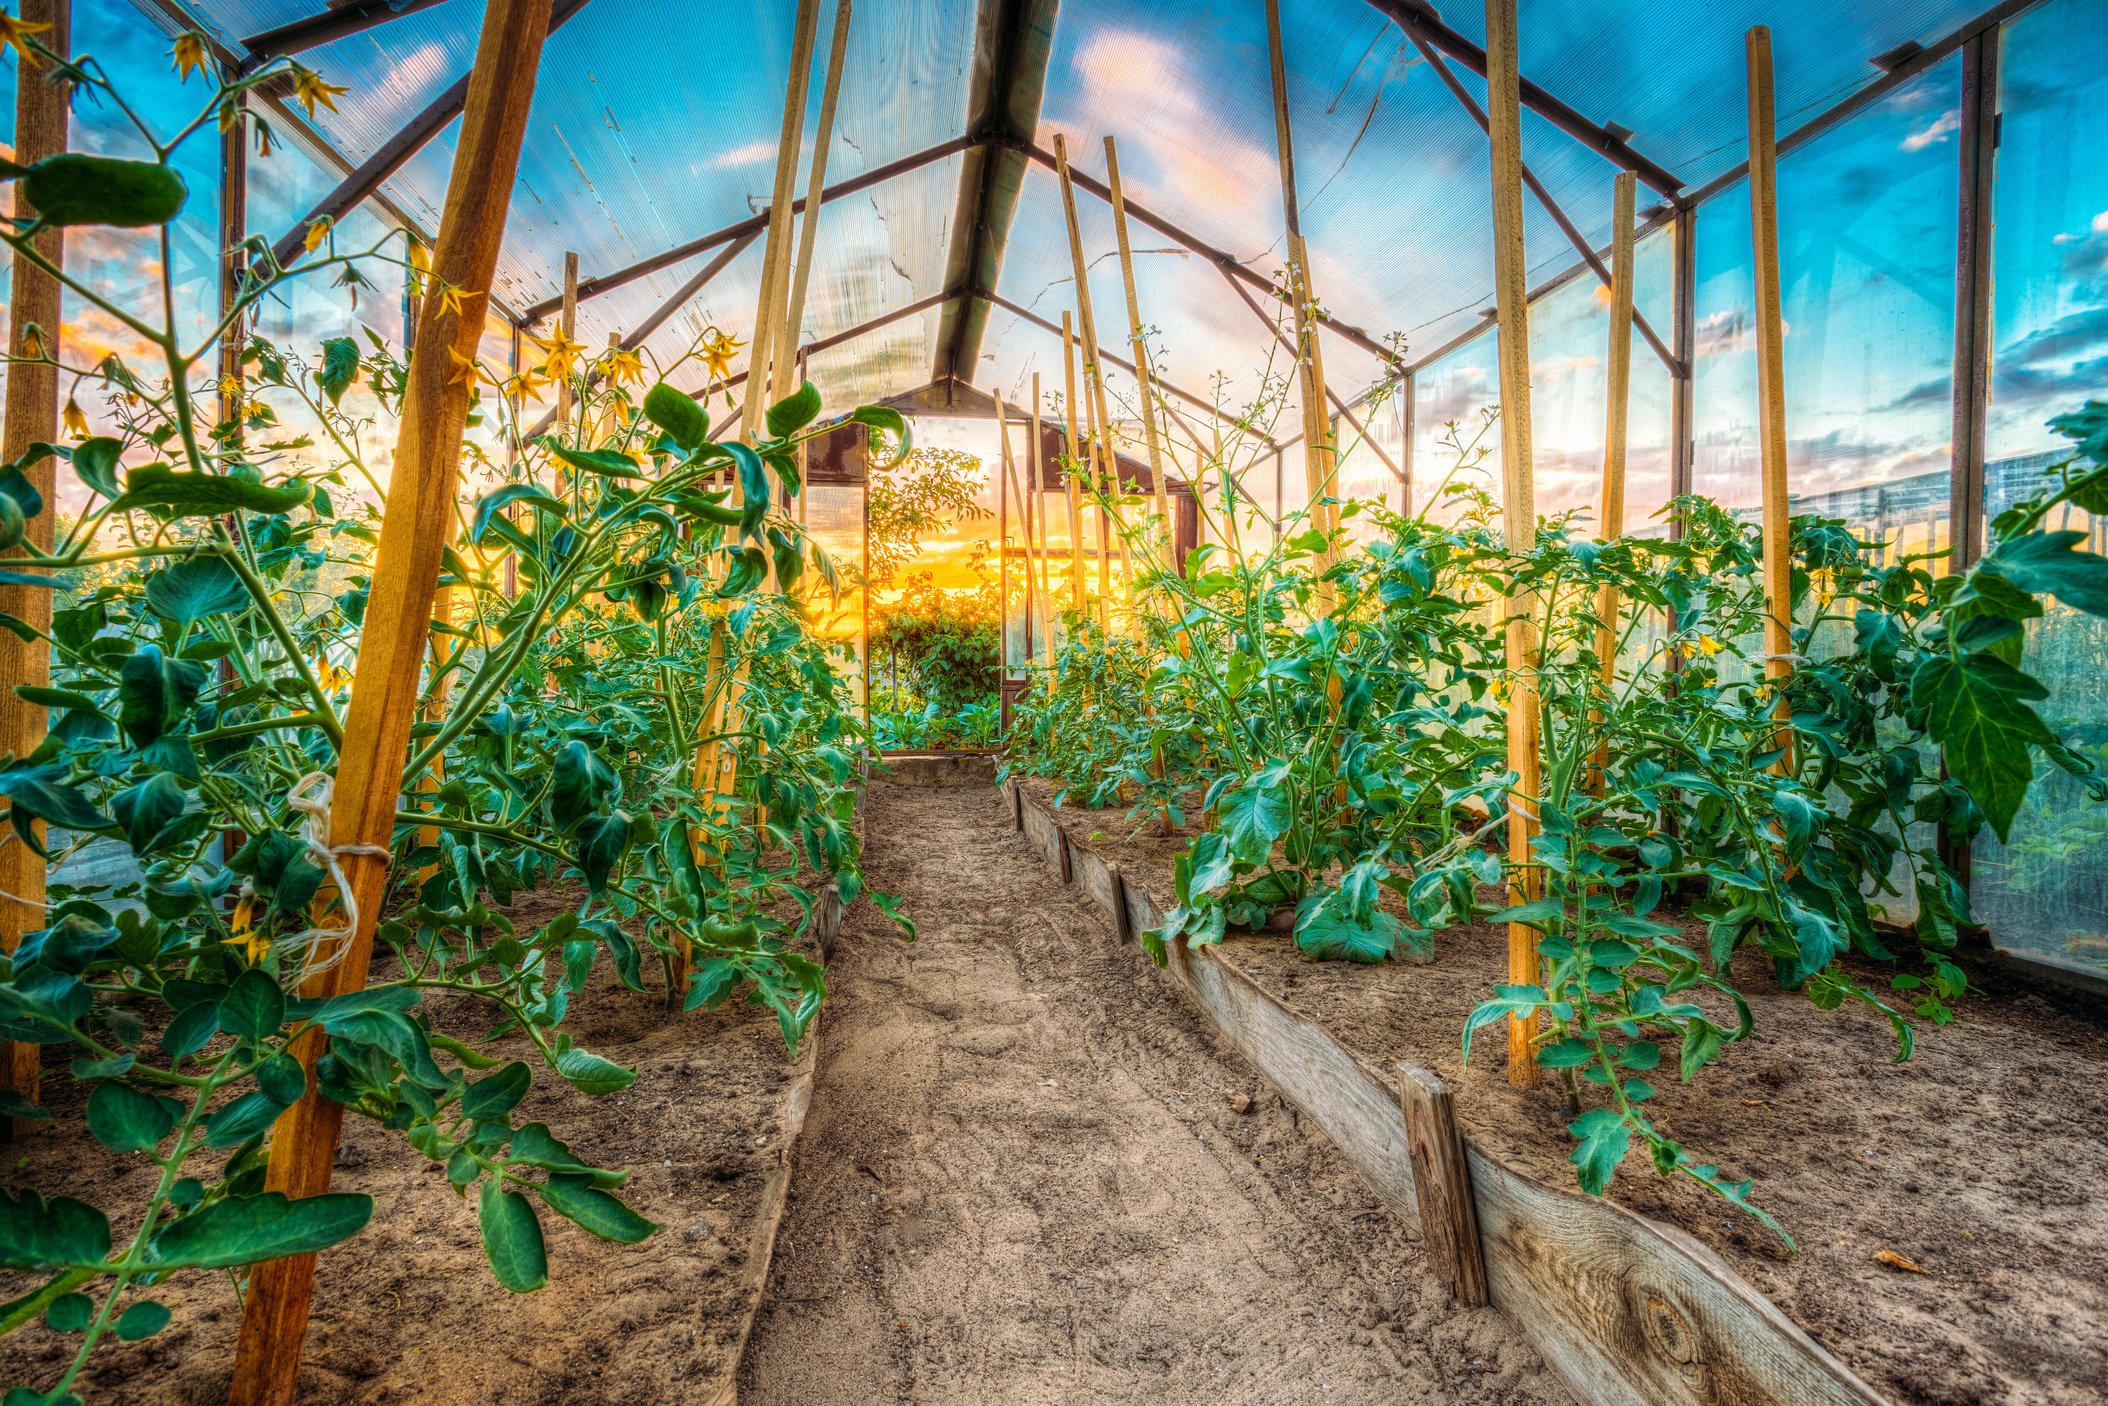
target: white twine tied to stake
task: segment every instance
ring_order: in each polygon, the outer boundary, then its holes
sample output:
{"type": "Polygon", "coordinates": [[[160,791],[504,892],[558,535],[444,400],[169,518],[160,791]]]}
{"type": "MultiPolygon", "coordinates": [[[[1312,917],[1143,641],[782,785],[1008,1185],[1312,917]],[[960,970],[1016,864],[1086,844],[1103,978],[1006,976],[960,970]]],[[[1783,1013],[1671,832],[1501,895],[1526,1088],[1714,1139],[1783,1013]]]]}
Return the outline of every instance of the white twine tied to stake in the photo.
{"type": "Polygon", "coordinates": [[[343,856],[357,854],[388,860],[392,852],[385,846],[361,843],[332,846],[327,843],[334,776],[317,770],[301,777],[287,793],[287,807],[303,816],[302,837],[309,855],[326,869],[336,888],[343,917],[341,926],[310,926],[286,941],[305,949],[300,970],[302,980],[332,968],[349,952],[359,920],[356,896],[340,862],[343,856]],[[330,949],[326,956],[319,956],[326,943],[330,949]]]}

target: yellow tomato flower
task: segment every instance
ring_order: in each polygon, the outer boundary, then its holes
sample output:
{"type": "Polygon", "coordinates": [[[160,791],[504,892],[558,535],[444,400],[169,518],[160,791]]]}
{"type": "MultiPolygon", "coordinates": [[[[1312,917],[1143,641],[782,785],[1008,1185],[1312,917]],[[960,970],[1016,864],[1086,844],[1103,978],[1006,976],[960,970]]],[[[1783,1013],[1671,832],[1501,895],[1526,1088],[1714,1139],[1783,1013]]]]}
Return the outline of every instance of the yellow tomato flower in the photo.
{"type": "Polygon", "coordinates": [[[186,81],[190,74],[203,68],[206,61],[206,50],[203,36],[196,31],[185,31],[177,36],[172,47],[173,64],[181,81],[186,81]]]}
{"type": "Polygon", "coordinates": [[[1719,641],[1709,634],[1700,636],[1697,642],[1699,650],[1704,656],[1710,657],[1718,655],[1723,647],[1719,641]]]}
{"type": "Polygon", "coordinates": [[[37,66],[37,58],[23,42],[26,36],[47,31],[52,27],[47,24],[34,24],[25,22],[0,9],[0,47],[11,47],[17,52],[22,63],[33,68],[37,66]]]}
{"type": "Polygon", "coordinates": [[[616,385],[641,385],[643,377],[643,365],[641,355],[633,350],[617,348],[608,353],[606,359],[606,374],[609,381],[616,385]]]}
{"type": "Polygon", "coordinates": [[[420,239],[413,235],[408,239],[407,258],[409,269],[408,284],[413,295],[421,294],[424,287],[424,280],[431,270],[429,247],[420,239]]]}
{"type": "Polygon", "coordinates": [[[75,398],[69,397],[62,413],[62,420],[67,433],[77,439],[86,439],[90,433],[90,428],[85,415],[75,398]]]}
{"type": "Polygon", "coordinates": [[[541,370],[552,380],[560,380],[568,377],[584,349],[583,344],[572,340],[560,330],[548,341],[536,343],[548,354],[541,370]]]}
{"type": "Polygon", "coordinates": [[[317,105],[336,113],[333,97],[349,91],[348,87],[329,84],[313,71],[296,64],[292,68],[296,99],[304,106],[310,119],[314,118],[317,105]]]}
{"type": "Polygon", "coordinates": [[[333,227],[333,218],[325,215],[317,218],[310,224],[303,240],[303,245],[306,251],[313,252],[319,248],[328,237],[333,227]]]}
{"type": "Polygon", "coordinates": [[[712,334],[701,343],[698,349],[704,361],[705,366],[713,380],[721,381],[729,378],[732,373],[732,356],[747,344],[731,337],[720,330],[713,330],[712,334]]]}
{"type": "Polygon", "coordinates": [[[473,391],[481,372],[477,360],[473,357],[465,356],[453,347],[449,345],[448,354],[456,367],[448,383],[465,385],[473,391]]]}
{"type": "Polygon", "coordinates": [[[258,929],[255,925],[256,899],[245,896],[237,904],[232,921],[233,935],[222,942],[239,950],[249,966],[259,965],[268,955],[271,943],[267,932],[258,929]]]}
{"type": "Polygon", "coordinates": [[[484,295],[480,293],[473,293],[458,287],[449,285],[441,288],[439,294],[440,312],[444,314],[450,312],[458,316],[465,315],[463,305],[464,299],[471,301],[484,295]]]}

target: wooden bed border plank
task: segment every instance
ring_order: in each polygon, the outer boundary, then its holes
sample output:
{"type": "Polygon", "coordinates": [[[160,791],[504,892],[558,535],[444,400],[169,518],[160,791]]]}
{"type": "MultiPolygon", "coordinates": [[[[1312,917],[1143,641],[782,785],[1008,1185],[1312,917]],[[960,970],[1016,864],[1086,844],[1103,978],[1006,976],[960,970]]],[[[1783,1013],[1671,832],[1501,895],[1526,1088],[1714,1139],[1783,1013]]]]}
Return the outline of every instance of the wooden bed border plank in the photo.
{"type": "MultiPolygon", "coordinates": [[[[1607,1200],[1541,1185],[1464,1140],[1491,1302],[1506,1312],[1580,1400],[1605,1406],[1889,1406],[1882,1397],[1697,1240],[1607,1200]]],[[[1167,971],[1233,1046],[1338,1147],[1388,1207],[1414,1227],[1421,1223],[1400,1087],[1271,990],[1220,946],[1195,952],[1174,944],[1167,971]]],[[[1050,812],[1018,786],[1017,801],[1027,837],[1058,873],[1066,832],[1050,812]]],[[[1124,897],[1132,931],[1159,926],[1158,908],[1143,886],[1125,877],[1111,891],[1124,897]]],[[[1098,857],[1082,842],[1066,841],[1081,868],[1098,857]]]]}

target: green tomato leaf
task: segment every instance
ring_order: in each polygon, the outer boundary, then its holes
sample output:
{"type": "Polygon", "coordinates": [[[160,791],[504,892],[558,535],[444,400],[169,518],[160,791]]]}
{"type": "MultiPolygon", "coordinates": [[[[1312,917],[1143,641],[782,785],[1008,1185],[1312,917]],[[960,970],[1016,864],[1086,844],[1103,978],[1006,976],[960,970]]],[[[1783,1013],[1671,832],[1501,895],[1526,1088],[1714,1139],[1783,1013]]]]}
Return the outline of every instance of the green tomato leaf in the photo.
{"type": "Polygon", "coordinates": [[[530,1198],[522,1194],[504,1190],[500,1182],[494,1178],[483,1181],[479,1195],[479,1223],[483,1247],[496,1279],[505,1289],[517,1293],[534,1292],[547,1284],[547,1262],[543,1233],[530,1198]]]}
{"type": "Polygon", "coordinates": [[[88,1099],[85,1118],[88,1131],[101,1145],[118,1152],[151,1151],[174,1130],[178,1115],[169,1102],[113,1080],[97,1083],[88,1099]]]}
{"type": "Polygon", "coordinates": [[[541,1191],[543,1202],[552,1209],[600,1238],[623,1244],[639,1243],[659,1227],[633,1210],[614,1195],[596,1186],[590,1176],[574,1174],[551,1174],[541,1191]]]}
{"type": "Polygon", "coordinates": [[[365,1194],[331,1193],[293,1200],[276,1191],[258,1195],[226,1197],[164,1227],[153,1242],[157,1257],[164,1265],[209,1268],[235,1267],[289,1255],[313,1253],[346,1240],[363,1229],[372,1216],[373,1199],[365,1194]]]}

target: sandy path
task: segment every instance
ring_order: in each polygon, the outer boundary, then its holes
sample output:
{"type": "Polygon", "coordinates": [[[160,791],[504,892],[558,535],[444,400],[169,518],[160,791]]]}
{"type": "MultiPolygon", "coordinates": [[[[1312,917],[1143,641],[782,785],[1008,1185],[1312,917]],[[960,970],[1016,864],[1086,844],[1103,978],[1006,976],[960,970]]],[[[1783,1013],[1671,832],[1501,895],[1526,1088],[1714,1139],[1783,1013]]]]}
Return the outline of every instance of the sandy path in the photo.
{"type": "Polygon", "coordinates": [[[744,1369],[742,1399],[758,1406],[1001,1403],[1531,1402],[1566,1400],[1535,1354],[1491,1310],[1455,1311],[1405,1235],[1329,1147],[1296,1128],[1296,1117],[1150,972],[1137,948],[1120,948],[1088,900],[1055,884],[1012,831],[997,793],[985,788],[936,791],[877,784],[869,797],[867,864],[875,886],[904,894],[923,934],[912,948],[891,940],[862,908],[850,921],[832,976],[818,1080],[767,1298],[744,1369]]]}

